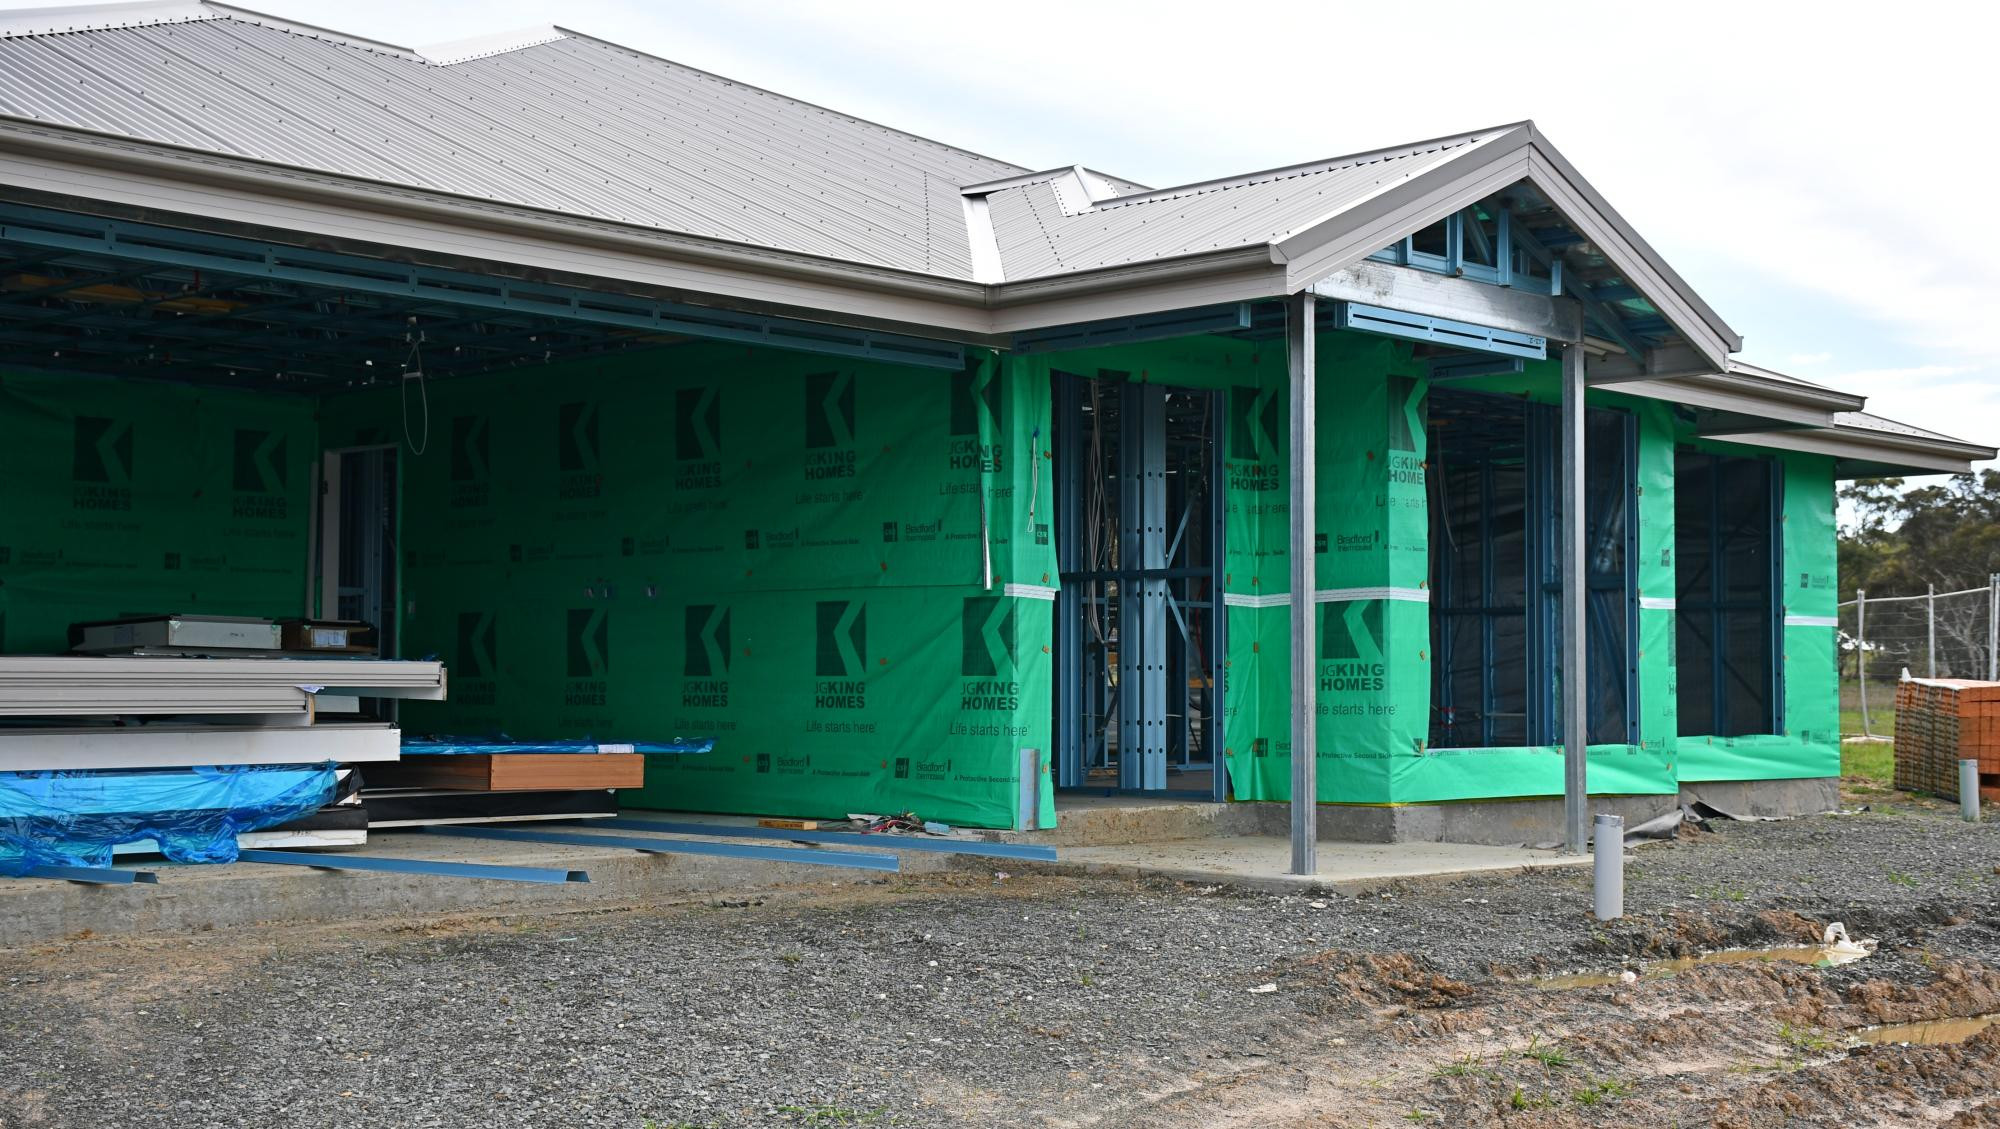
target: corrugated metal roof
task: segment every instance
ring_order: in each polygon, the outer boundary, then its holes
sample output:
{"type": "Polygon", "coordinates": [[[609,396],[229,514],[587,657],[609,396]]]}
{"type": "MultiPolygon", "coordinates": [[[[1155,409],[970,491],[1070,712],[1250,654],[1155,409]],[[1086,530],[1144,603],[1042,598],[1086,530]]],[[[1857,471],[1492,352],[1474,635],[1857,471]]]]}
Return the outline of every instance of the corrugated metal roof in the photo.
{"type": "Polygon", "coordinates": [[[1164,190],[1128,193],[1081,208],[1063,196],[1064,180],[1056,176],[991,192],[987,197],[1005,276],[1009,281],[1208,251],[1274,242],[1334,216],[1390,186],[1407,180],[1504,132],[1497,130],[1224,180],[1164,190]]]}
{"type": "Polygon", "coordinates": [[[231,8],[164,5],[156,23],[125,13],[87,30],[48,32],[48,19],[0,41],[0,114],[441,192],[955,278],[970,278],[971,263],[959,186],[1026,171],[1016,166],[585,37],[553,30],[544,39],[442,66],[404,49],[305,31],[231,8]]]}
{"type": "Polygon", "coordinates": [[[1979,446],[1968,441],[1917,427],[1867,412],[1843,412],[1835,414],[1834,421],[1837,427],[1879,432],[1919,439],[1970,446],[1979,446]]]}

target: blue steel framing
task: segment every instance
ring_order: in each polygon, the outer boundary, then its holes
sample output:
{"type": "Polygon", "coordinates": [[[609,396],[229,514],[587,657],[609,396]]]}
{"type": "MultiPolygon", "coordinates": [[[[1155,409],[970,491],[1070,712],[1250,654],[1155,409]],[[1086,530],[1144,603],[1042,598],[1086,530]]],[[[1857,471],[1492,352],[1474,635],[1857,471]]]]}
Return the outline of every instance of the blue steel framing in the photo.
{"type": "MultiPolygon", "coordinates": [[[[1560,742],[1558,641],[1561,586],[1557,562],[1559,452],[1555,410],[1550,405],[1528,404],[1524,406],[1524,576],[1527,586],[1520,609],[1525,645],[1524,743],[1532,747],[1560,742]]],[[[1493,671],[1511,659],[1496,646],[1494,616],[1514,614],[1516,609],[1495,603],[1491,520],[1494,498],[1494,465],[1484,461],[1480,471],[1480,591],[1478,604],[1466,606],[1456,603],[1455,579],[1449,569],[1433,569],[1433,669],[1443,674],[1453,668],[1456,647],[1449,620],[1474,614],[1480,618],[1480,719],[1478,742],[1453,747],[1495,747],[1493,671]]],[[[1637,420],[1627,411],[1598,408],[1589,410],[1590,419],[1617,418],[1621,437],[1623,566],[1618,584],[1590,583],[1589,617],[1602,625],[1602,638],[1614,638],[1608,616],[1623,620],[1623,741],[1638,743],[1637,456],[1637,420]]],[[[1453,708],[1447,675],[1433,708],[1453,708]]],[[[1453,395],[1481,396],[1488,394],[1449,392],[1453,395]]]]}
{"type": "Polygon", "coordinates": [[[1676,459],[1677,501],[1681,459],[1706,459],[1711,465],[1706,503],[1709,507],[1709,597],[1691,609],[1676,598],[1676,632],[1682,617],[1705,612],[1711,639],[1710,687],[1710,716],[1704,725],[1678,725],[1680,733],[1687,736],[1736,736],[1761,733],[1780,734],[1785,733],[1783,609],[1784,555],[1784,464],[1775,458],[1707,452],[1681,452],[1676,459]],[[1766,520],[1760,525],[1768,546],[1768,597],[1759,603],[1725,600],[1722,542],[1724,496],[1720,468],[1731,460],[1761,465],[1768,479],[1766,520]],[[1756,614],[1767,624],[1768,669],[1765,679],[1770,728],[1728,732],[1735,727],[1722,723],[1726,715],[1722,704],[1727,698],[1727,663],[1723,661],[1723,622],[1730,613],[1756,614]]]}
{"type": "Polygon", "coordinates": [[[238,852],[239,862],[301,866],[323,870],[351,870],[553,884],[586,883],[589,879],[587,871],[431,860],[246,848],[238,852]]]}
{"type": "Polygon", "coordinates": [[[847,851],[678,840],[470,826],[429,826],[421,829],[428,833],[447,836],[564,845],[629,849],[647,853],[687,854],[848,868],[895,873],[901,869],[896,856],[847,851]]]}
{"type": "MultiPolygon", "coordinates": [[[[1163,490],[1157,507],[1146,507],[1140,488],[1149,463],[1144,452],[1165,442],[1159,413],[1135,410],[1165,393],[1162,387],[1128,381],[1125,373],[1104,371],[1120,399],[1120,484],[1132,494],[1121,508],[1120,569],[1105,571],[1079,569],[1073,556],[1062,562],[1057,604],[1056,729],[1058,787],[1099,792],[1192,796],[1222,802],[1228,798],[1224,721],[1224,666],[1227,632],[1222,580],[1227,508],[1221,493],[1225,454],[1219,433],[1208,443],[1207,472],[1211,490],[1206,567],[1165,567],[1168,541],[1163,490]],[[1187,592],[1193,580],[1207,580],[1208,652],[1205,657],[1209,696],[1204,736],[1212,780],[1207,793],[1166,787],[1166,719],[1176,701],[1186,715],[1186,657],[1169,662],[1166,597],[1177,580],[1187,592]],[[1096,697],[1103,680],[1091,676],[1082,630],[1087,585],[1118,584],[1121,613],[1119,715],[1122,734],[1139,712],[1139,723],[1158,726],[1162,738],[1139,757],[1125,755],[1130,745],[1121,740],[1119,785],[1115,788],[1090,787],[1086,778],[1099,750],[1084,722],[1109,713],[1096,697]],[[1127,647],[1129,622],[1138,624],[1143,648],[1135,657],[1127,647]],[[1135,585],[1158,585],[1158,590],[1137,600],[1135,585]],[[1145,515],[1149,510],[1161,521],[1155,526],[1145,515]],[[1136,559],[1160,565],[1129,566],[1136,559]],[[1157,604],[1150,620],[1143,606],[1157,604]]],[[[1056,425],[1058,552],[1075,553],[1084,542],[1083,477],[1103,470],[1087,463],[1079,426],[1086,375],[1053,371],[1056,425]]],[[[1221,419],[1221,393],[1199,389],[1208,399],[1212,419],[1221,419]]],[[[1187,735],[1182,733],[1183,768],[1193,768],[1187,735]]]]}
{"type": "Polygon", "coordinates": [[[666,834],[712,836],[828,844],[890,850],[905,849],[928,853],[940,853],[1030,861],[1057,861],[1056,848],[1036,845],[961,841],[835,831],[797,830],[637,818],[611,818],[590,820],[588,826],[666,834]]]}

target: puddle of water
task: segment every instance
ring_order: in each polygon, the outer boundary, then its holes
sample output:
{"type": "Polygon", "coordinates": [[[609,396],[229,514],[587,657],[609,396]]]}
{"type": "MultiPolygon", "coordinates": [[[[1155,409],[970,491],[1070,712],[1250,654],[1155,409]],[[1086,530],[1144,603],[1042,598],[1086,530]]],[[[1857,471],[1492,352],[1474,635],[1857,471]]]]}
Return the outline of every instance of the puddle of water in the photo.
{"type": "MultiPolygon", "coordinates": [[[[1778,946],[1769,948],[1720,950],[1695,956],[1649,962],[1637,970],[1636,978],[1642,980],[1663,979],[1699,966],[1761,962],[1777,962],[1829,966],[1838,961],[1829,958],[1826,946],[1778,946]]],[[[1532,982],[1536,987],[1547,990],[1564,990],[1614,985],[1626,981],[1623,970],[1606,973],[1576,973],[1537,979],[1532,982]]]]}
{"type": "Polygon", "coordinates": [[[1942,1045],[1959,1043],[2000,1022],[2000,1012],[1966,1017],[1955,1017],[1850,1030],[1846,1033],[1863,1044],[1891,1044],[1942,1045]]]}

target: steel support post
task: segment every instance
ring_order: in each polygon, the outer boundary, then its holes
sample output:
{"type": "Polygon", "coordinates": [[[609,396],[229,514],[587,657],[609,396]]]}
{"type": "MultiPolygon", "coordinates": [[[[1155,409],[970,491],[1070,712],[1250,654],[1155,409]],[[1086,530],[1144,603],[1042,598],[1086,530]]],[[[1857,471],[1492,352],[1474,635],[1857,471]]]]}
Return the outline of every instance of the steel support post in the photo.
{"type": "Polygon", "coordinates": [[[1586,771],[1587,731],[1586,702],[1587,670],[1584,561],[1586,522],[1584,491],[1585,380],[1583,351],[1577,344],[1563,346],[1558,456],[1561,461],[1559,568],[1561,586],[1560,689],[1560,715],[1564,760],[1565,853],[1584,853],[1589,832],[1586,771]]]}
{"type": "Polygon", "coordinates": [[[1286,322],[1290,419],[1289,540],[1291,735],[1291,818],[1292,874],[1316,874],[1316,751],[1317,685],[1315,675],[1315,535],[1316,417],[1315,298],[1309,291],[1288,297],[1286,322]]]}
{"type": "Polygon", "coordinates": [[[1856,604],[1857,615],[1856,624],[1856,656],[1858,689],[1864,736],[1873,736],[1867,696],[1866,669],[1867,640],[1865,627],[1866,597],[1865,589],[1857,589],[1856,604]]]}
{"type": "Polygon", "coordinates": [[[2000,572],[1989,576],[1988,654],[1987,681],[2000,681],[2000,572]]]}
{"type": "MultiPolygon", "coordinates": [[[[1167,581],[1155,576],[1121,582],[1119,655],[1120,675],[1120,787],[1136,790],[1158,790],[1166,788],[1167,748],[1166,701],[1167,581]]],[[[1154,384],[1124,384],[1121,452],[1121,569],[1165,570],[1166,566],[1165,391],[1154,384]]]]}
{"type": "Polygon", "coordinates": [[[1927,672],[1926,677],[1933,678],[1937,677],[1936,651],[1935,584],[1927,585],[1926,607],[1927,629],[1927,672]]]}

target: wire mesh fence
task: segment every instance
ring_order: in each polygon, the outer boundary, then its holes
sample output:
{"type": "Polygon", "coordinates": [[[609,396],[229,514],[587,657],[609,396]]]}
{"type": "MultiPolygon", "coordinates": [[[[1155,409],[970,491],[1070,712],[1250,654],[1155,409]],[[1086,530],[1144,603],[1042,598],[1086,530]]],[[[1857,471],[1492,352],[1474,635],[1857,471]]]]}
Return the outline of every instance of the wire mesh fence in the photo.
{"type": "Polygon", "coordinates": [[[1901,596],[1869,596],[1864,590],[1839,605],[1839,663],[1842,734],[1845,739],[1888,739],[1893,736],[1895,689],[1902,676],[2000,680],[2000,574],[1984,587],[1901,596]]]}

